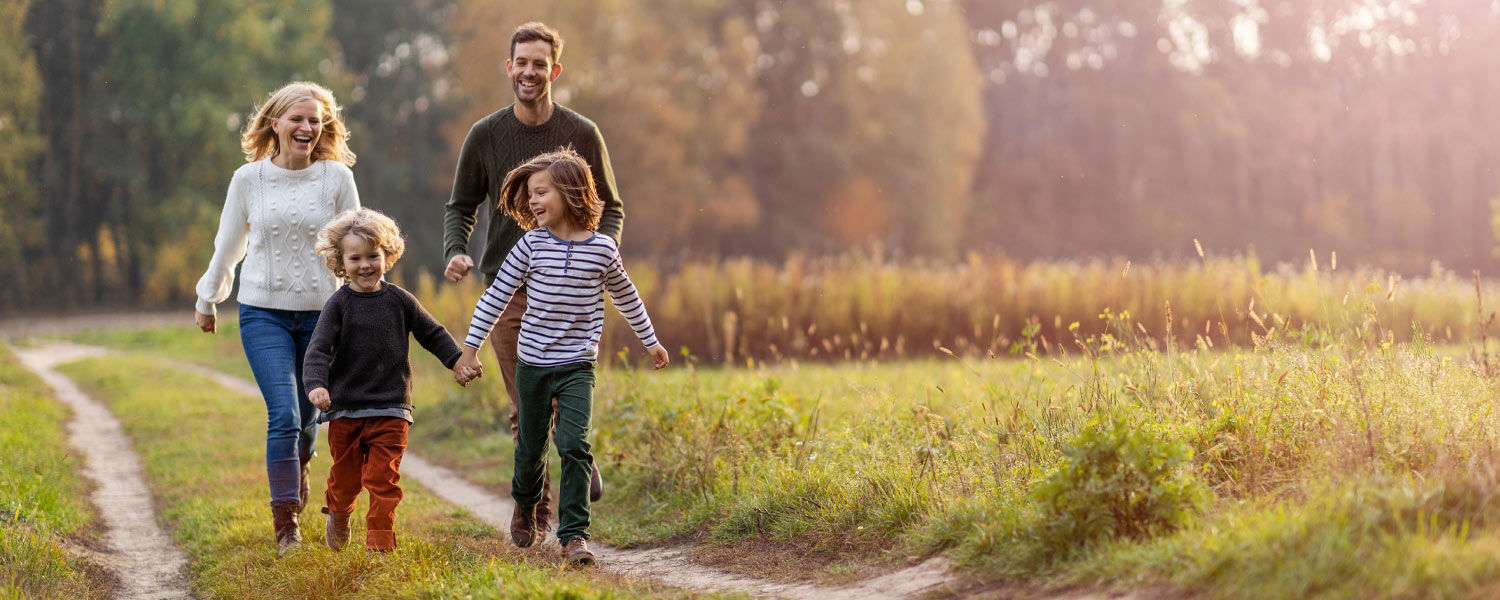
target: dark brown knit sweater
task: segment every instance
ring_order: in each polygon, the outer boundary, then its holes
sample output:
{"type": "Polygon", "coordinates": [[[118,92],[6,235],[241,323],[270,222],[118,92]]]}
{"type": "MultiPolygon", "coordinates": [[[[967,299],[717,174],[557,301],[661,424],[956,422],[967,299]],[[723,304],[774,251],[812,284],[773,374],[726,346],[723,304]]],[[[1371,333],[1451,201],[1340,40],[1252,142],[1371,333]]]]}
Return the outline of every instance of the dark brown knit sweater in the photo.
{"type": "Polygon", "coordinates": [[[488,199],[491,204],[485,247],[478,266],[486,285],[493,281],[501,263],[525,231],[502,210],[500,192],[505,176],[512,170],[538,155],[570,146],[588,162],[603,208],[598,232],[619,241],[624,217],[623,205],[617,193],[615,180],[605,143],[596,125],[587,118],[560,104],[554,104],[554,113],[545,123],[533,126],[522,123],[513,113],[511,105],[481,119],[473,125],[462,146],[450,199],[446,205],[444,228],[445,262],[457,255],[466,253],[479,208],[488,199]]]}

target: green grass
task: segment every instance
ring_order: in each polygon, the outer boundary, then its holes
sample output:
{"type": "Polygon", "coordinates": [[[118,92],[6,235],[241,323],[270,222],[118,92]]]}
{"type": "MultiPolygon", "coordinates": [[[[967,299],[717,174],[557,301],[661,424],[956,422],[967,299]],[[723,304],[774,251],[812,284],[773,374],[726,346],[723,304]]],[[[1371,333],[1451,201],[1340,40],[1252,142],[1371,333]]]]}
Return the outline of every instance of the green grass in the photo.
{"type": "MultiPolygon", "coordinates": [[[[855,361],[832,366],[792,361],[739,369],[676,368],[656,373],[616,367],[603,369],[596,392],[596,451],[610,488],[594,519],[600,539],[629,544],[694,535],[739,548],[762,548],[763,559],[790,570],[822,565],[839,577],[913,556],[943,553],[980,578],[1053,585],[1128,589],[1145,585],[1191,589],[1211,597],[1458,598],[1500,591],[1500,415],[1493,414],[1493,399],[1500,395],[1500,367],[1481,349],[1435,345],[1376,287],[1344,296],[1310,277],[1296,305],[1317,308],[1327,318],[1308,325],[1277,318],[1278,305],[1258,307],[1244,347],[1213,343],[1228,326],[1165,324],[1149,334],[1128,315],[1103,310],[1088,327],[1065,328],[1048,342],[1040,328],[1015,340],[1022,359],[960,358],[906,362],[855,361]]],[[[510,456],[499,377],[492,375],[466,390],[455,387],[434,359],[415,353],[417,418],[411,449],[497,488],[508,481],[510,456]]],[[[168,335],[157,351],[178,354],[168,335]]]]}
{"type": "MultiPolygon", "coordinates": [[[[361,550],[363,520],[356,517],[352,551],[333,552],[319,545],[323,531],[321,516],[310,509],[302,528],[307,541],[299,551],[279,560],[272,540],[264,467],[263,406],[256,400],[227,392],[206,379],[181,373],[154,359],[117,357],[72,363],[63,370],[96,398],[106,399],[130,435],[145,464],[146,475],[173,534],[190,557],[194,589],[205,598],[657,598],[677,595],[597,571],[583,572],[561,570],[554,555],[515,549],[501,532],[432,497],[409,479],[402,484],[407,492],[396,517],[399,548],[388,556],[371,559],[361,550]]],[[[313,470],[313,490],[323,490],[328,464],[325,444],[313,470]]],[[[355,513],[362,516],[366,506],[363,494],[355,513]]]]}
{"type": "Polygon", "coordinates": [[[100,542],[93,528],[95,517],[86,499],[88,489],[78,473],[82,463],[68,453],[64,424],[70,415],[66,407],[49,397],[44,384],[20,364],[9,348],[0,344],[0,444],[5,459],[0,460],[0,598],[104,598],[109,589],[100,569],[82,557],[80,547],[100,542]]]}

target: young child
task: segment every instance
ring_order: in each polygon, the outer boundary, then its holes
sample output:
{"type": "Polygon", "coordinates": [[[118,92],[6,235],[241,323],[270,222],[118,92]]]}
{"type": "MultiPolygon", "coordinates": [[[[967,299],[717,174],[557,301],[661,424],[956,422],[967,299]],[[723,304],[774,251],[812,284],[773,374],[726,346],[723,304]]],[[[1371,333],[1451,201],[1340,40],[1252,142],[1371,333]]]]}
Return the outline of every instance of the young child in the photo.
{"type": "Polygon", "coordinates": [[[501,205],[527,233],[513,247],[496,278],[478,302],[458,365],[460,369],[479,370],[478,351],[511,298],[524,283],[529,297],[520,332],[516,378],[519,416],[512,493],[516,505],[511,524],[511,538],[518,547],[528,547],[540,539],[548,526],[537,522],[535,510],[543,492],[544,460],[554,397],[557,405],[556,444],[561,461],[558,535],[567,565],[592,566],[596,558],[586,544],[590,519],[589,492],[592,457],[586,435],[590,426],[595,363],[604,319],[604,291],[608,291],[621,315],[627,320],[660,370],[669,363],[669,355],[657,339],[644,306],[624,268],[614,239],[596,232],[603,208],[586,161],[570,149],[540,155],[509,173],[501,186],[501,205]]]}
{"type": "MultiPolygon", "coordinates": [[[[324,227],[314,248],[332,272],[349,283],[335,292],[322,309],[305,358],[303,375],[310,402],[323,411],[320,422],[328,422],[328,441],[333,461],[325,494],[327,521],[325,543],[336,551],[347,543],[350,533],[349,520],[362,485],[369,493],[369,508],[366,517],[366,548],[373,554],[395,549],[394,514],[402,495],[399,468],[412,418],[412,379],[409,355],[409,337],[414,335],[421,346],[439,358],[446,367],[453,369],[462,354],[447,330],[430,315],[410,293],[381,279],[404,252],[404,242],[394,220],[370,208],[343,212],[324,227]]],[[[471,370],[457,369],[454,377],[465,383],[479,374],[471,370]]]]}

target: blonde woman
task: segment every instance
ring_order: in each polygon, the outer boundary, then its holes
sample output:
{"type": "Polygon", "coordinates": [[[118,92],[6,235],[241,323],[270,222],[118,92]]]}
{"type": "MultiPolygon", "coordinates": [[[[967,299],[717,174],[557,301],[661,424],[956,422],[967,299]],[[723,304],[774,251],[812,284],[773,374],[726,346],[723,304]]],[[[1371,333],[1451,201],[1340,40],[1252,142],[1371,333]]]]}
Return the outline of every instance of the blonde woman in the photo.
{"type": "Polygon", "coordinates": [[[316,410],[303,389],[302,366],[321,308],[338,287],[338,280],[324,267],[314,248],[318,234],[336,214],[361,207],[351,169],[356,157],[346,145],[349,134],[340,117],[340,109],[330,91],[316,83],[293,82],[272,93],[244,129],[241,143],[248,162],[235,171],[228,189],[211,262],[196,287],[196,324],[203,332],[216,333],[216,305],[227,299],[234,285],[234,267],[242,262],[238,306],[242,344],[267,408],[266,462],[276,543],[280,553],[301,542],[298,518],[308,501],[307,473],[317,430],[316,410]]]}

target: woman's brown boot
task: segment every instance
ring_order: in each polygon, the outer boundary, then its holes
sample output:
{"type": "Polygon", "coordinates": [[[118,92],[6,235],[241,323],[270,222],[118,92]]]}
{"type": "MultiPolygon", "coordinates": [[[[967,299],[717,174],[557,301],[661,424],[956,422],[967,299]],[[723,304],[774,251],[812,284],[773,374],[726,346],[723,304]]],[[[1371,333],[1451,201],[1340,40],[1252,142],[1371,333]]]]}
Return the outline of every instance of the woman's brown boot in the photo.
{"type": "Polygon", "coordinates": [[[299,514],[302,502],[294,501],[283,501],[272,504],[273,523],[275,531],[275,537],[279,554],[284,555],[294,546],[300,545],[302,541],[299,523],[299,514]]]}

